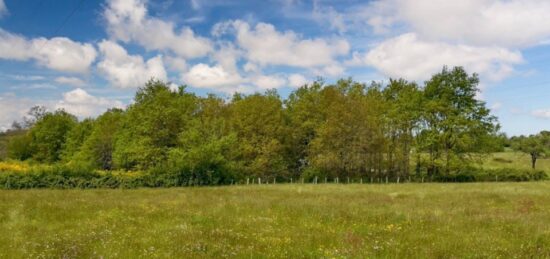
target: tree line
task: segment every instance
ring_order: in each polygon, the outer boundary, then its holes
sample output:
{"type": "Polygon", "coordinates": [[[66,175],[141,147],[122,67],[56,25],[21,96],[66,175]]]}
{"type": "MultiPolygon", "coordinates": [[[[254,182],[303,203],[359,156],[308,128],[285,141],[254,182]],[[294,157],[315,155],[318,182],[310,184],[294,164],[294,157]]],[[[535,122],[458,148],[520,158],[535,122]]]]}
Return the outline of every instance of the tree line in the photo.
{"type": "Polygon", "coordinates": [[[497,120],[483,102],[477,99],[479,79],[476,74],[468,74],[462,67],[444,68],[421,85],[404,79],[390,79],[387,84],[373,82],[369,84],[343,79],[331,84],[318,80],[296,89],[286,99],[282,99],[275,90],[246,95],[236,93],[228,100],[212,94],[202,97],[187,91],[184,85],[172,91],[166,82],[152,80],[137,90],[133,103],[125,109],[111,109],[94,119],[88,118],[81,121],[64,110],[50,112],[38,106],[32,109],[29,117],[22,123],[14,123],[14,127],[25,132],[9,140],[8,156],[13,159],[34,161],[38,163],[59,164],[91,170],[120,170],[170,174],[181,181],[192,179],[207,184],[225,183],[251,178],[259,178],[284,181],[301,178],[400,178],[415,176],[438,177],[451,175],[475,163],[480,155],[502,148],[503,144],[497,120]]]}

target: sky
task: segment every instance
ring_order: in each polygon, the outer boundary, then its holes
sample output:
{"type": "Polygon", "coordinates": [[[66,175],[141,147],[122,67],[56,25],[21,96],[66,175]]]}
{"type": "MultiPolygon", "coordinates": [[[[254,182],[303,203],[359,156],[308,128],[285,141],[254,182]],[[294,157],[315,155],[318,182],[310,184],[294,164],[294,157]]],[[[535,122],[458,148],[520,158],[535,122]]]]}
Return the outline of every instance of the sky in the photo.
{"type": "Polygon", "coordinates": [[[550,127],[550,18],[550,0],[409,0],[335,1],[267,0],[263,1],[201,0],[0,0],[0,130],[8,129],[14,120],[20,120],[32,106],[42,105],[51,110],[62,108],[82,118],[93,117],[112,107],[124,107],[132,101],[136,89],[152,77],[169,82],[173,87],[184,84],[199,96],[211,93],[229,97],[235,92],[252,93],[275,88],[284,98],[297,87],[321,77],[328,83],[347,77],[363,82],[387,82],[389,78],[404,78],[421,84],[444,66],[464,66],[469,73],[477,73],[481,80],[478,98],[484,100],[498,118],[504,132],[509,135],[532,134],[550,127]]]}

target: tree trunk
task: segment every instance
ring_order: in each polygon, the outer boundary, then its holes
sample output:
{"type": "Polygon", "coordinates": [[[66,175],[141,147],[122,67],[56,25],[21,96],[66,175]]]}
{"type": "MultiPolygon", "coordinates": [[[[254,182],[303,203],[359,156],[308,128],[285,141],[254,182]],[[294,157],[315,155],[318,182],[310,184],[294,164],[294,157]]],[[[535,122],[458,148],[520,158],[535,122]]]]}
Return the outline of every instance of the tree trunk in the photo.
{"type": "Polygon", "coordinates": [[[531,161],[532,169],[535,169],[536,162],[537,158],[536,154],[531,154],[531,161]]]}

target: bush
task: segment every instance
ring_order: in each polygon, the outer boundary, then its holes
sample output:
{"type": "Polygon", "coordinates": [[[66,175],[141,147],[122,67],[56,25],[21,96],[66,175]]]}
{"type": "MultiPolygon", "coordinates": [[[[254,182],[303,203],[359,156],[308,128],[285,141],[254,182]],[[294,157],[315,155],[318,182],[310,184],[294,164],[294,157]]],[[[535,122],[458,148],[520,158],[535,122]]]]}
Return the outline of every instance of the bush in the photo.
{"type": "MultiPolygon", "coordinates": [[[[79,188],[83,189],[94,188],[121,188],[158,187],[174,187],[204,185],[220,185],[232,183],[230,178],[219,178],[206,175],[194,174],[187,170],[176,170],[169,168],[157,167],[146,172],[112,171],[96,171],[85,168],[72,167],[64,165],[52,165],[54,166],[29,167],[27,171],[0,171],[0,189],[13,189],[46,188],[64,189],[79,188]]],[[[446,175],[435,176],[429,181],[442,182],[472,182],[495,181],[531,181],[544,180],[548,178],[547,174],[543,171],[537,170],[528,170],[504,168],[498,169],[465,168],[446,175]]],[[[318,176],[316,171],[311,171],[303,176],[307,178],[318,176]]],[[[397,180],[392,178],[391,183],[397,180]]]]}
{"type": "Polygon", "coordinates": [[[440,175],[434,178],[435,181],[448,182],[469,182],[504,181],[513,181],[517,182],[522,181],[533,181],[544,180],[548,178],[548,175],[543,171],[539,170],[517,169],[510,168],[490,169],[470,168],[466,168],[447,175],[440,175]]]}

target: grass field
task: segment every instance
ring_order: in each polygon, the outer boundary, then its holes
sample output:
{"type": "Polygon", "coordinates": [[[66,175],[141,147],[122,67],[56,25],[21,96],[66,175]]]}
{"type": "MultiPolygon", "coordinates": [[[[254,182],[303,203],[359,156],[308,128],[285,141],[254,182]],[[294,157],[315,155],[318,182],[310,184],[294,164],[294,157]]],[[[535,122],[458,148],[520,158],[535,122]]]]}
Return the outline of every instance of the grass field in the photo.
{"type": "MultiPolygon", "coordinates": [[[[493,169],[500,168],[531,169],[531,160],[529,155],[524,153],[518,152],[508,151],[506,152],[501,152],[493,153],[487,156],[484,160],[483,167],[493,169]]],[[[538,158],[536,165],[536,169],[543,170],[548,173],[550,173],[550,158],[538,158]]]]}
{"type": "Polygon", "coordinates": [[[550,257],[550,182],[529,182],[522,183],[425,184],[351,185],[289,185],[237,186],[195,188],[116,190],[40,190],[0,191],[0,258],[52,257],[57,258],[89,257],[96,258],[180,257],[203,258],[238,257],[245,258],[270,257],[317,258],[366,257],[420,257],[439,258],[498,257],[509,258],[550,257]]]}

